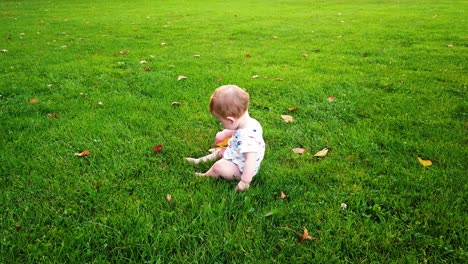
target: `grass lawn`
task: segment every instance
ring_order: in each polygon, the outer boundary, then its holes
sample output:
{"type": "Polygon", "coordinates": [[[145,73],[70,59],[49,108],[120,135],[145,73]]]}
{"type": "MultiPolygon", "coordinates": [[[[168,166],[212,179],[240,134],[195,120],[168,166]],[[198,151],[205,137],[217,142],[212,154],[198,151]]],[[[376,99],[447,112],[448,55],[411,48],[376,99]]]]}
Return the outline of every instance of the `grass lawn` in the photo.
{"type": "Polygon", "coordinates": [[[2,0],[0,4],[0,254],[3,263],[188,263],[462,263],[468,261],[467,234],[468,52],[466,1],[406,0],[228,1],[136,0],[132,1],[2,0]],[[208,113],[208,101],[213,89],[224,84],[237,84],[251,93],[250,115],[262,123],[268,151],[259,173],[247,193],[235,193],[236,183],[193,176],[194,172],[207,170],[211,164],[194,166],[185,162],[184,157],[206,155],[221,125],[208,113]],[[327,146],[329,153],[320,159],[313,155],[327,146]],[[291,115],[295,122],[286,123],[280,115],[291,115]],[[432,160],[432,166],[423,166],[417,159],[432,160]],[[305,148],[305,155],[293,153],[293,148],[305,148]],[[89,156],[79,157],[74,154],[88,149],[89,156]],[[151,147],[162,144],[162,151],[155,153],[151,147]],[[311,239],[300,240],[306,228],[311,239]]]}

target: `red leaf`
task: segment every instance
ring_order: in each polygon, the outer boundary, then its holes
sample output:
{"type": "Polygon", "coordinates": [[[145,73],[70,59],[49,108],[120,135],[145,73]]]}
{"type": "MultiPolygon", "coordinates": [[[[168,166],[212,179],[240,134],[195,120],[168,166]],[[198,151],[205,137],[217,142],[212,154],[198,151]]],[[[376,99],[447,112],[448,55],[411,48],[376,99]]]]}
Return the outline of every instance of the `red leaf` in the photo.
{"type": "Polygon", "coordinates": [[[153,148],[154,153],[158,153],[162,151],[163,147],[162,143],[161,145],[154,145],[153,148]]]}

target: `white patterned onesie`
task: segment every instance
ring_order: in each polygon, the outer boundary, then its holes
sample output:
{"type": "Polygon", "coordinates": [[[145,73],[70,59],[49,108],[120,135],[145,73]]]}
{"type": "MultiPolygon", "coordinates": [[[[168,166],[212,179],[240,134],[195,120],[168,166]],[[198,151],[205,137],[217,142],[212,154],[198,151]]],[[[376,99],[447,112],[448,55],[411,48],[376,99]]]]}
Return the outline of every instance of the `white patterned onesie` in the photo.
{"type": "Polygon", "coordinates": [[[254,152],[257,154],[256,159],[256,165],[254,175],[256,175],[260,167],[260,165],[264,157],[265,149],[265,143],[262,136],[263,130],[259,122],[255,119],[251,119],[247,127],[240,129],[234,131],[234,133],[228,143],[228,147],[226,149],[224,153],[223,158],[232,162],[237,165],[242,174],[244,169],[245,163],[245,157],[244,153],[254,152]]]}

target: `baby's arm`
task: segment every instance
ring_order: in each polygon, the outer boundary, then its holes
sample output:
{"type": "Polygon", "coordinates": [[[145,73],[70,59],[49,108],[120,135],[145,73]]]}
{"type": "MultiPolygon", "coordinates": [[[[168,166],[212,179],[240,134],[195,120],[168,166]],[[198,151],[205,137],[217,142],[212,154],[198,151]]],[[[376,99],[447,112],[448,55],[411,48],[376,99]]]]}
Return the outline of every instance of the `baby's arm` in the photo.
{"type": "Polygon", "coordinates": [[[247,152],[249,153],[244,153],[246,160],[245,158],[245,163],[243,172],[241,176],[241,180],[236,187],[236,191],[242,192],[248,189],[253,178],[254,177],[256,162],[257,153],[255,152],[247,152]]]}
{"type": "Polygon", "coordinates": [[[232,137],[234,130],[224,129],[226,130],[221,131],[216,134],[215,143],[215,145],[229,137],[232,137]]]}

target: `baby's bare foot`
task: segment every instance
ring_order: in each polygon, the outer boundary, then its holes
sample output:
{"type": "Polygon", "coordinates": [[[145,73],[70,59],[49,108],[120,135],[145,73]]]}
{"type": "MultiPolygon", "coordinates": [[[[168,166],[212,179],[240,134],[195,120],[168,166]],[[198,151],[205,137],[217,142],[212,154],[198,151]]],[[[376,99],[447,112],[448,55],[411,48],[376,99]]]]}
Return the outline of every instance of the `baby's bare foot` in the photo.
{"type": "Polygon", "coordinates": [[[199,164],[200,162],[200,160],[198,159],[193,158],[189,157],[190,158],[186,158],[186,162],[187,161],[194,164],[199,164]]]}

